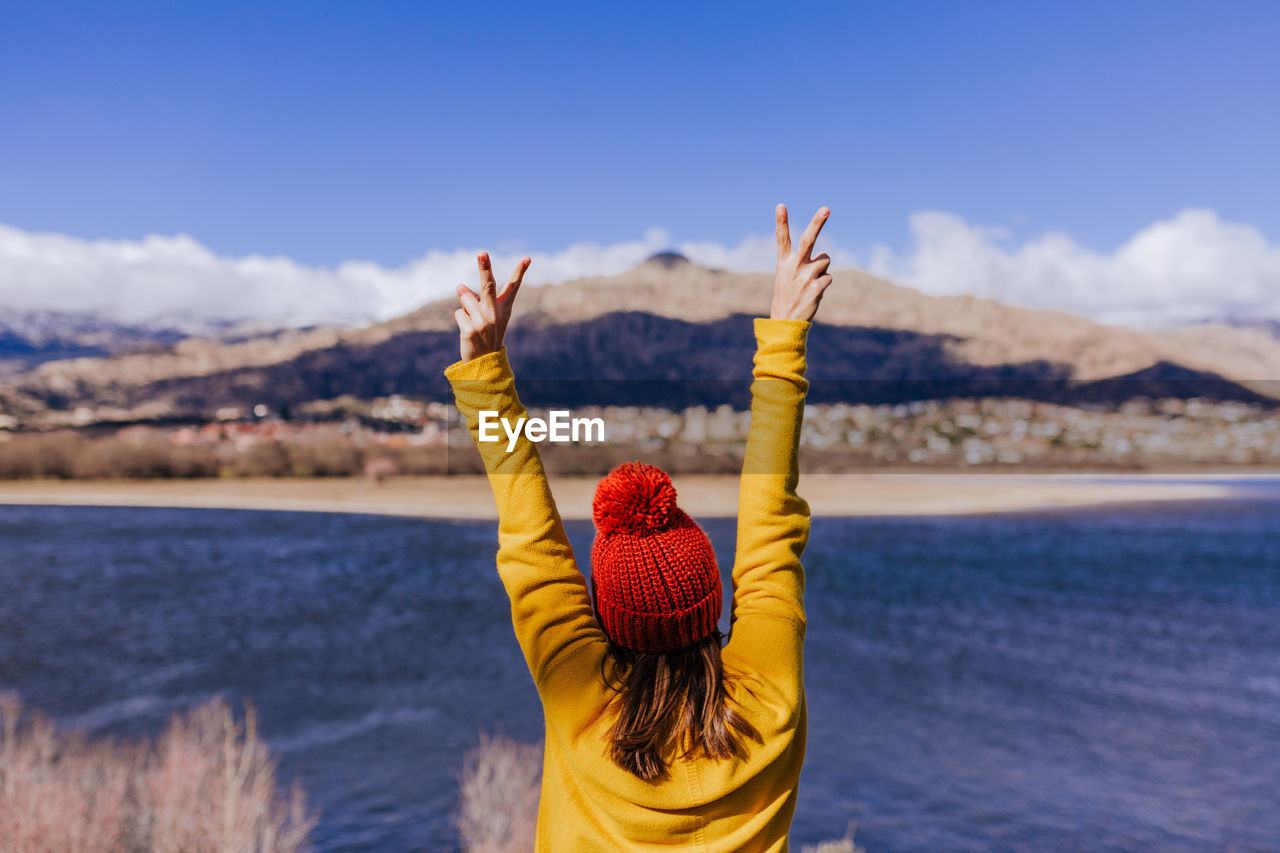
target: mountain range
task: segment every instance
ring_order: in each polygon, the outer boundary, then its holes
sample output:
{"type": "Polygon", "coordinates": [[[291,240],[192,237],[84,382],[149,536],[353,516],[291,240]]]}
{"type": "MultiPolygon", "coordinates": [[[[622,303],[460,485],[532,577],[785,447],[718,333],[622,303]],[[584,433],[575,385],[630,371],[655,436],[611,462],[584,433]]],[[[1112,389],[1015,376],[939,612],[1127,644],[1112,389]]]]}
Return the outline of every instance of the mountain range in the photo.
{"type": "MultiPolygon", "coordinates": [[[[808,341],[814,401],[900,401],[946,397],[1017,396],[1083,405],[1114,405],[1133,397],[1197,397],[1274,404],[1280,399],[1280,331],[1262,323],[1206,323],[1161,331],[1104,325],[1064,312],[1020,308],[969,296],[928,296],[855,270],[838,270],[808,341]]],[[[442,369],[457,358],[456,301],[431,301],[410,314],[362,328],[327,327],[217,336],[180,337],[180,332],[100,324],[69,333],[5,337],[0,316],[0,365],[7,359],[12,373],[0,383],[0,410],[20,422],[38,424],[79,409],[84,420],[203,419],[221,407],[262,405],[283,414],[304,403],[349,395],[363,399],[399,394],[447,400],[442,369]],[[35,366],[12,369],[23,358],[35,366]]],[[[586,278],[522,290],[508,336],[511,359],[530,405],[616,403],[674,406],[744,402],[753,345],[750,317],[768,314],[772,276],[710,270],[666,252],[619,276],[586,278]]]]}

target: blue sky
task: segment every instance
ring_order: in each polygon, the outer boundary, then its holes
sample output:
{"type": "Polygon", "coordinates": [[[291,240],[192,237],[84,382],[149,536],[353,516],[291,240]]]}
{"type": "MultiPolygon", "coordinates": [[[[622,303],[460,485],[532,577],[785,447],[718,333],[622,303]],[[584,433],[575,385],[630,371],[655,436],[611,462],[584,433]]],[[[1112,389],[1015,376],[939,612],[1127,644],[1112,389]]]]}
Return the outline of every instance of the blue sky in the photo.
{"type": "Polygon", "coordinates": [[[276,255],[324,269],[354,258],[394,269],[430,252],[482,245],[520,253],[633,240],[659,226],[668,242],[706,241],[728,245],[770,229],[772,204],[784,200],[800,211],[831,205],[830,238],[857,255],[872,247],[909,252],[912,214],[942,210],[977,226],[1002,226],[1012,242],[1059,230],[1090,251],[1110,252],[1147,226],[1193,207],[1280,238],[1280,3],[1242,2],[692,4],[338,3],[69,3],[0,1],[0,222],[13,229],[92,239],[188,234],[217,256],[276,255]]]}

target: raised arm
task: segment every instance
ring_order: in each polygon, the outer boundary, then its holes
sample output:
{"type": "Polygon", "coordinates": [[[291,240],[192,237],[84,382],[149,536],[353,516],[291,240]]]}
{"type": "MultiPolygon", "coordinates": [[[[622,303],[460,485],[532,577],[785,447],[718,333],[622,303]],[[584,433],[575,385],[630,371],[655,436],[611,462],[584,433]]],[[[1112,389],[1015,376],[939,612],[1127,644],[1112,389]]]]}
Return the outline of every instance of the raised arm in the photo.
{"type": "Polygon", "coordinates": [[[793,252],[785,208],[779,204],[776,215],[778,258],[771,317],[754,321],[757,349],[754,361],[750,430],[746,447],[739,496],[737,550],[733,571],[734,592],[730,640],[723,653],[726,664],[774,684],[786,697],[797,700],[802,686],[803,640],[805,630],[803,553],[809,536],[809,506],[796,492],[798,481],[798,450],[807,384],[805,377],[805,347],[807,334],[823,293],[831,281],[828,255],[810,256],[818,235],[830,212],[820,208],[793,252]]]}
{"type": "Polygon", "coordinates": [[[503,341],[513,302],[530,259],[524,258],[500,295],[487,253],[478,256],[482,285],[479,295],[460,284],[458,294],[463,306],[454,314],[460,328],[462,359],[446,369],[460,413],[464,416],[483,459],[496,502],[499,519],[497,569],[510,599],[514,629],[536,684],[542,690],[558,663],[571,657],[575,648],[601,644],[604,639],[595,621],[585,580],[579,569],[549,487],[536,446],[521,434],[510,453],[504,428],[498,426],[499,441],[480,441],[480,412],[493,412],[513,428],[528,414],[518,398],[503,341]]]}

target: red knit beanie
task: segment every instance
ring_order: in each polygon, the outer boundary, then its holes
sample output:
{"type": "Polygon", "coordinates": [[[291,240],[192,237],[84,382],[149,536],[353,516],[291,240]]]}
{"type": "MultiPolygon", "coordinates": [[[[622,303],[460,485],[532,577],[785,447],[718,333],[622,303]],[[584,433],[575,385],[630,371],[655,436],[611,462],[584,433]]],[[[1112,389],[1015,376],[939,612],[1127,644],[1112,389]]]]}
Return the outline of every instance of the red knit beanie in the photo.
{"type": "Polygon", "coordinates": [[[619,465],[598,484],[592,509],[597,532],[592,555],[592,579],[595,608],[603,630],[610,640],[633,651],[661,653],[689,646],[705,638],[716,628],[722,605],[721,581],[712,546],[702,529],[676,505],[676,492],[667,473],[654,466],[636,462],[619,465]]]}

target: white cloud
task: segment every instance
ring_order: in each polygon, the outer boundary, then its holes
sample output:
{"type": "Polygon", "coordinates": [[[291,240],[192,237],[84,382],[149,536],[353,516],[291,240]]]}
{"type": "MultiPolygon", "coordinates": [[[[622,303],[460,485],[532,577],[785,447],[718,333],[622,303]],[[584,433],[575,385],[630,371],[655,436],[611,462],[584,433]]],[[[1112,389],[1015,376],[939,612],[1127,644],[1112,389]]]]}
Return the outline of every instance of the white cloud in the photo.
{"type": "Polygon", "coordinates": [[[1013,246],[1004,230],[971,225],[955,215],[941,212],[921,212],[911,216],[912,248],[902,255],[880,245],[871,252],[869,270],[880,276],[935,294],[971,294],[1032,307],[1058,308],[1115,323],[1145,325],[1167,324],[1215,317],[1280,318],[1280,249],[1252,225],[1225,222],[1212,210],[1189,209],[1145,227],[1113,252],[1097,252],[1080,245],[1064,233],[1049,233],[1013,246]]]}
{"type": "MultiPolygon", "coordinates": [[[[57,234],[33,233],[0,224],[0,305],[8,309],[89,312],[129,322],[146,322],[169,318],[246,320],[261,319],[296,324],[329,321],[362,321],[395,317],[437,297],[452,296],[457,283],[474,281],[476,247],[460,248],[450,252],[434,250],[404,266],[392,269],[367,261],[347,261],[332,269],[304,265],[284,257],[249,256],[236,258],[219,256],[189,236],[149,236],[141,240],[85,240],[57,234]]],[[[575,244],[557,252],[539,254],[528,283],[561,281],[581,275],[621,273],[668,246],[667,235],[654,229],[641,240],[605,245],[575,244]]],[[[499,273],[514,266],[520,255],[491,252],[499,273]]]]}
{"type": "MultiPolygon", "coordinates": [[[[1081,246],[1065,234],[1047,234],[1013,246],[1004,230],[971,225],[955,214],[920,212],[910,218],[914,245],[902,253],[880,246],[871,249],[867,266],[873,273],[933,293],[971,293],[1025,306],[1061,308],[1111,322],[1158,323],[1225,315],[1280,318],[1280,249],[1253,226],[1224,222],[1210,210],[1187,210],[1143,229],[1113,252],[1101,253],[1081,246]]],[[[385,319],[408,311],[427,301],[451,295],[457,283],[474,281],[476,247],[430,252],[403,267],[390,268],[366,261],[349,261],[332,268],[308,266],[283,257],[221,257],[187,235],[92,241],[0,225],[0,308],[87,312],[131,322],[182,319],[258,320],[294,324],[385,319]]],[[[666,232],[654,228],[640,239],[606,245],[579,243],[548,253],[535,252],[528,284],[552,283],[581,276],[618,274],[665,249],[680,251],[698,264],[737,271],[769,271],[774,259],[773,236],[749,236],[734,246],[705,242],[674,243],[666,232]]],[[[827,246],[838,268],[855,265],[858,259],[845,249],[827,246]]],[[[492,252],[499,273],[513,267],[520,254],[492,252]]]]}

